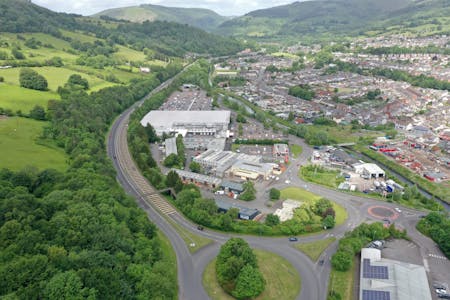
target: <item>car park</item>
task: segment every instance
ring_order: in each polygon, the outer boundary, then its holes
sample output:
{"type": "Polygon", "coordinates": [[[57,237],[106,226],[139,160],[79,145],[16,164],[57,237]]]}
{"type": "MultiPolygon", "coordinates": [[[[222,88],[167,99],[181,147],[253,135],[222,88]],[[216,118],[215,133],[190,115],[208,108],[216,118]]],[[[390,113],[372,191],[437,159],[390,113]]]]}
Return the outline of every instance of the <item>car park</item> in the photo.
{"type": "Polygon", "coordinates": [[[295,237],[289,237],[289,241],[294,242],[298,241],[299,240],[295,237]]]}

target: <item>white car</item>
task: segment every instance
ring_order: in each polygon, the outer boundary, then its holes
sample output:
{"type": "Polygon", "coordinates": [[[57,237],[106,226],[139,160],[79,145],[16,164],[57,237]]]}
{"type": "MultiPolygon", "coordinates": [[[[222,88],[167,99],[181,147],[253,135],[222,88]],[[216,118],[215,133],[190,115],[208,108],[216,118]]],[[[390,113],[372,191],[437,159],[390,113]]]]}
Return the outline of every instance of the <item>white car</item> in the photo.
{"type": "Polygon", "coordinates": [[[290,180],[286,180],[285,182],[286,184],[290,184],[292,182],[290,180]]]}
{"type": "Polygon", "coordinates": [[[396,207],[395,210],[396,211],[399,213],[401,213],[402,212],[400,208],[396,207]]]}
{"type": "Polygon", "coordinates": [[[437,289],[435,290],[437,294],[445,294],[448,292],[444,289],[437,289]]]}

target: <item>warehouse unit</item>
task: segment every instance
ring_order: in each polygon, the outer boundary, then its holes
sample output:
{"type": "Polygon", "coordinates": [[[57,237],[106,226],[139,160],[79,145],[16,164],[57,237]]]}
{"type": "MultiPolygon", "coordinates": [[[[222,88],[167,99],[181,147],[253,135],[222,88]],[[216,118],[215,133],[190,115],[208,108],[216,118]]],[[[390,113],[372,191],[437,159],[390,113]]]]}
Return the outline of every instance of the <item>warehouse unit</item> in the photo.
{"type": "Polygon", "coordinates": [[[220,137],[227,137],[228,131],[228,126],[230,122],[230,111],[164,111],[152,110],[141,120],[141,125],[145,127],[149,124],[153,127],[158,135],[176,133],[174,134],[191,135],[211,136],[220,137]]]}

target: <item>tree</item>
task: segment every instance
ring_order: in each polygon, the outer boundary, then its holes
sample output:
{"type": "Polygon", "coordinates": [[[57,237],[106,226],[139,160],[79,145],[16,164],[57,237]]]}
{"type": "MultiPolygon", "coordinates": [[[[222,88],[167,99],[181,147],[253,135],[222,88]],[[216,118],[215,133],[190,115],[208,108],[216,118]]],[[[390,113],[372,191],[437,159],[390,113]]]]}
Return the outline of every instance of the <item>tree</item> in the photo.
{"type": "Polygon", "coordinates": [[[25,88],[44,91],[47,90],[48,86],[47,80],[41,75],[40,75],[35,71],[31,69],[27,68],[22,68],[20,71],[19,79],[20,83],[20,86],[25,88]]]}
{"type": "Polygon", "coordinates": [[[11,52],[14,58],[20,60],[21,60],[25,59],[25,55],[20,51],[19,50],[17,47],[14,47],[11,52]]]}
{"type": "Polygon", "coordinates": [[[236,286],[232,294],[234,296],[238,299],[252,299],[259,295],[264,291],[265,285],[265,280],[259,270],[247,264],[242,268],[236,281],[236,286]]]}
{"type": "Polygon", "coordinates": [[[273,214],[268,214],[265,221],[265,225],[272,227],[278,225],[280,222],[280,220],[278,216],[273,214]]]}
{"type": "Polygon", "coordinates": [[[29,114],[30,118],[37,120],[46,120],[46,115],[45,111],[43,107],[39,105],[35,105],[33,109],[31,110],[29,114]]]}
{"type": "Polygon", "coordinates": [[[329,215],[325,217],[322,221],[323,226],[327,228],[328,229],[330,229],[334,227],[335,225],[335,218],[331,215],[329,215]]]}
{"type": "Polygon", "coordinates": [[[166,157],[163,163],[163,165],[169,168],[176,166],[179,166],[179,156],[173,153],[166,157]]]}
{"type": "Polygon", "coordinates": [[[279,199],[281,194],[279,190],[275,188],[271,188],[269,194],[271,200],[277,200],[279,199]]]}
{"type": "Polygon", "coordinates": [[[236,118],[236,122],[241,123],[247,123],[247,120],[246,119],[242,114],[238,113],[236,118]]]}
{"type": "Polygon", "coordinates": [[[256,190],[253,183],[254,182],[248,181],[245,183],[244,184],[244,191],[240,196],[239,198],[244,201],[251,201],[255,199],[256,199],[256,190]]]}
{"type": "Polygon", "coordinates": [[[353,254],[348,252],[342,251],[338,251],[332,256],[331,263],[333,267],[334,268],[339,271],[347,271],[351,268],[353,259],[353,254]]]}
{"type": "Polygon", "coordinates": [[[0,83],[4,82],[4,77],[2,76],[0,76],[0,83]]]}
{"type": "Polygon", "coordinates": [[[190,166],[189,166],[191,171],[195,173],[201,173],[202,171],[202,166],[197,162],[191,162],[190,166]]]}
{"type": "Polygon", "coordinates": [[[81,279],[77,275],[75,271],[68,271],[63,273],[59,273],[52,277],[46,286],[44,292],[47,298],[51,300],[64,299],[68,299],[79,300],[84,299],[81,279]]]}
{"type": "Polygon", "coordinates": [[[148,126],[144,127],[148,138],[148,142],[151,143],[157,142],[159,141],[159,137],[157,135],[155,130],[151,124],[147,124],[147,125],[148,126]]]}
{"type": "Polygon", "coordinates": [[[175,171],[172,170],[167,174],[166,179],[166,185],[169,187],[176,187],[178,183],[182,181],[181,180],[179,176],[175,171]]]}
{"type": "Polygon", "coordinates": [[[89,83],[87,79],[83,78],[78,74],[72,74],[69,78],[67,83],[71,85],[77,85],[81,86],[84,90],[88,90],[89,88],[89,83]]]}

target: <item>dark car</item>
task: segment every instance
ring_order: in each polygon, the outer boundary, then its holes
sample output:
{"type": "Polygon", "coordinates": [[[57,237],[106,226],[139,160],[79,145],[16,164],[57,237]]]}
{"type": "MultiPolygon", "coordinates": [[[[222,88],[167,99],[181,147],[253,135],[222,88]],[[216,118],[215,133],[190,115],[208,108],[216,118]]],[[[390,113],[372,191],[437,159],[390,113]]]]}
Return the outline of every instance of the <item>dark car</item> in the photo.
{"type": "Polygon", "coordinates": [[[319,265],[323,265],[324,264],[324,260],[322,259],[323,260],[319,260],[319,265]]]}
{"type": "Polygon", "coordinates": [[[294,242],[298,241],[299,240],[295,237],[289,237],[289,241],[294,242]]]}
{"type": "Polygon", "coordinates": [[[197,229],[201,231],[203,231],[204,227],[200,225],[196,227],[198,228],[197,229]]]}
{"type": "Polygon", "coordinates": [[[438,298],[445,299],[450,299],[450,294],[438,294],[438,298]]]}

